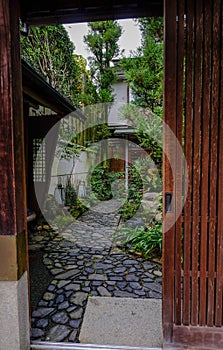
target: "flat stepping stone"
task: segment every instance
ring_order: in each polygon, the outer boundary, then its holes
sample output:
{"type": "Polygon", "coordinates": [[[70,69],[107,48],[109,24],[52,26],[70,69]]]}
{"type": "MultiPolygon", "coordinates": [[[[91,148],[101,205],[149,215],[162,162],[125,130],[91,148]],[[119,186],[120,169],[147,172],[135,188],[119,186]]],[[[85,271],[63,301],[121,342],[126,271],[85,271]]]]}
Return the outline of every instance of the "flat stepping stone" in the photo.
{"type": "Polygon", "coordinates": [[[82,325],[79,339],[80,343],[91,344],[96,344],[124,346],[131,346],[151,348],[162,348],[162,304],[161,300],[153,299],[141,299],[104,297],[89,297],[82,325]]]}

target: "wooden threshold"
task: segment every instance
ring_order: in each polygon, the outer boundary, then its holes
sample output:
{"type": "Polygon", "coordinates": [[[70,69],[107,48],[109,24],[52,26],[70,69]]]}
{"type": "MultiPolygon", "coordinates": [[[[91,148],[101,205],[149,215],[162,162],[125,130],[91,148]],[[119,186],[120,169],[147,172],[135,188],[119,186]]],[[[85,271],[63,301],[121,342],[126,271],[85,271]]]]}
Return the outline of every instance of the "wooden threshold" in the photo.
{"type": "Polygon", "coordinates": [[[103,345],[89,344],[69,343],[65,343],[45,342],[39,342],[33,341],[30,348],[32,350],[68,350],[66,349],[75,350],[163,350],[160,348],[155,348],[139,347],[121,346],[103,345]]]}

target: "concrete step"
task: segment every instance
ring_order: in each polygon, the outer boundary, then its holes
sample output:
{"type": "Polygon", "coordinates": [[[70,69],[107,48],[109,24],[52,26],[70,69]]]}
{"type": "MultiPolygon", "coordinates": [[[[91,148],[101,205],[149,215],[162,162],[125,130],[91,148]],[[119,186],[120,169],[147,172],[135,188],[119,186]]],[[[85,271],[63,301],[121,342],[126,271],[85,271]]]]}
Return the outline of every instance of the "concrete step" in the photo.
{"type": "Polygon", "coordinates": [[[89,297],[88,300],[79,338],[80,343],[110,345],[119,347],[122,346],[133,347],[131,346],[140,347],[157,348],[162,347],[162,299],[146,299],[122,297],[89,297]]]}

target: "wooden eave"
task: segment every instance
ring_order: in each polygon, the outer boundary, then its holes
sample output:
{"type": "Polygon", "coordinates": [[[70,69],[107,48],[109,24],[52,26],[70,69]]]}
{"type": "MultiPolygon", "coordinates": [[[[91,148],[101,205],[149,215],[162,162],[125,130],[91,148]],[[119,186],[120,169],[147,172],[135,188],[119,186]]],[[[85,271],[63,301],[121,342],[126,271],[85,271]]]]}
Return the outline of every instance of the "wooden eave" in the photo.
{"type": "Polygon", "coordinates": [[[65,115],[70,113],[76,110],[76,107],[72,104],[63,96],[49,84],[44,79],[41,75],[40,75],[28,64],[23,60],[22,63],[22,72],[23,88],[24,100],[30,101],[32,104],[41,105],[51,109],[55,112],[61,115],[65,115]]]}
{"type": "Polygon", "coordinates": [[[21,0],[21,15],[22,21],[29,25],[37,25],[67,23],[88,22],[92,21],[113,19],[136,18],[148,16],[163,16],[163,0],[97,0],[92,2],[91,0],[66,0],[62,1],[48,0],[49,1],[43,0],[35,1],[21,0]]]}

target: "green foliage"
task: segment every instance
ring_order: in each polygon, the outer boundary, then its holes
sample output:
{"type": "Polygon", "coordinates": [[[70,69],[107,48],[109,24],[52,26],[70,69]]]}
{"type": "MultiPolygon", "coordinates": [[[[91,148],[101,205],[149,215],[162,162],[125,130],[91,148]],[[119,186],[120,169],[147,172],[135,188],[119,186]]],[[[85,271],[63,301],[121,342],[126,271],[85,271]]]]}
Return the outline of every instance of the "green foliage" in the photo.
{"type": "Polygon", "coordinates": [[[61,24],[56,26],[51,26],[31,27],[29,37],[21,37],[21,53],[23,58],[43,76],[50,85],[62,93],[66,97],[74,101],[75,96],[78,92],[80,69],[78,63],[73,56],[74,46],[70,39],[66,30],[61,24]]]}
{"type": "Polygon", "coordinates": [[[75,204],[72,205],[72,203],[69,207],[69,211],[71,215],[75,218],[77,218],[85,212],[87,211],[87,207],[83,204],[80,198],[77,198],[75,204]]]}
{"type": "Polygon", "coordinates": [[[125,221],[131,218],[136,213],[139,208],[141,202],[141,198],[142,198],[140,194],[136,194],[135,196],[135,200],[131,200],[131,199],[126,201],[123,206],[119,209],[119,213],[121,214],[123,220],[125,221]]]}
{"type": "Polygon", "coordinates": [[[91,188],[93,192],[97,197],[98,199],[103,200],[108,200],[112,198],[112,183],[116,180],[123,176],[123,172],[110,172],[109,170],[109,166],[108,162],[94,168],[91,174],[90,183],[91,181],[91,188]]]}
{"type": "Polygon", "coordinates": [[[122,29],[117,21],[110,20],[108,21],[104,21],[88,23],[89,30],[87,35],[84,37],[84,41],[92,55],[89,59],[90,64],[90,68],[91,74],[95,82],[97,87],[98,97],[100,102],[110,102],[113,100],[111,92],[111,85],[115,82],[116,78],[116,74],[114,68],[111,67],[111,61],[119,56],[121,53],[118,43],[118,41],[122,33],[122,29]]]}
{"type": "Polygon", "coordinates": [[[80,198],[78,198],[77,193],[75,189],[71,184],[70,180],[68,180],[65,189],[65,205],[70,208],[68,210],[72,217],[76,218],[78,217],[86,211],[87,209],[83,204],[80,198]]]}
{"type": "Polygon", "coordinates": [[[76,78],[77,82],[76,89],[77,93],[74,95],[73,100],[77,106],[81,108],[84,106],[94,104],[98,102],[98,96],[96,88],[96,86],[93,82],[90,72],[87,68],[87,61],[83,56],[74,54],[74,59],[76,63],[77,67],[76,78]]]}
{"type": "Polygon", "coordinates": [[[70,180],[68,180],[65,188],[65,205],[71,207],[69,206],[73,206],[76,205],[77,201],[77,195],[76,191],[71,184],[70,180]]]}
{"type": "Polygon", "coordinates": [[[154,112],[155,112],[162,107],[162,91],[163,69],[163,18],[145,18],[137,20],[142,34],[142,46],[132,53],[132,58],[124,58],[121,63],[124,70],[125,77],[133,92],[135,103],[140,106],[149,107],[154,112]]]}
{"type": "Polygon", "coordinates": [[[152,256],[161,257],[162,253],[162,223],[158,222],[154,222],[148,229],[142,226],[138,226],[135,228],[127,227],[120,229],[120,234],[119,239],[123,239],[122,245],[124,249],[128,251],[130,250],[140,254],[145,258],[154,257],[152,256]]]}
{"type": "Polygon", "coordinates": [[[64,229],[67,226],[73,222],[73,218],[71,216],[65,215],[59,215],[54,218],[54,223],[59,229],[60,230],[64,229]]]}
{"type": "Polygon", "coordinates": [[[139,145],[148,152],[151,158],[159,169],[161,175],[162,155],[162,138],[163,128],[162,113],[161,109],[157,109],[158,113],[153,113],[149,110],[145,108],[141,108],[132,104],[128,104],[122,108],[122,115],[126,116],[136,130],[136,134],[138,139],[139,145]]]}

